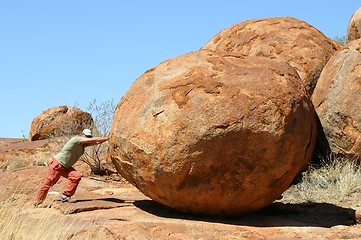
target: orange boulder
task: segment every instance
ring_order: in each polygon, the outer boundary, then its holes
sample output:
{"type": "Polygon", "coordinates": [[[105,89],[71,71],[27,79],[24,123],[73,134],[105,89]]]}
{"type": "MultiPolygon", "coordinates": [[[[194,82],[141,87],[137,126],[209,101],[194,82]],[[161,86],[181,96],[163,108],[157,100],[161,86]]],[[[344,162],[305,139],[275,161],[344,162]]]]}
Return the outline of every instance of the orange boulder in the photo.
{"type": "Polygon", "coordinates": [[[114,163],[118,172],[147,196],[160,203],[181,211],[213,215],[224,214],[235,215],[258,210],[272,203],[287,189],[296,175],[309,161],[312,155],[316,137],[316,120],[314,108],[296,71],[286,63],[265,58],[232,56],[210,51],[203,50],[182,55],[163,62],[138,78],[123,97],[116,108],[110,135],[108,156],[114,163]]]}

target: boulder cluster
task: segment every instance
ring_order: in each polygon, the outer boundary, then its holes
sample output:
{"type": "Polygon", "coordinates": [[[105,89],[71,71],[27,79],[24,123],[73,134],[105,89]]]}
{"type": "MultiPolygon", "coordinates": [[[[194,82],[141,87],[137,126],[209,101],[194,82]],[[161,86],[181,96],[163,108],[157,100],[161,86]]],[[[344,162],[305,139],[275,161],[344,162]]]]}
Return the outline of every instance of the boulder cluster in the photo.
{"type": "Polygon", "coordinates": [[[318,127],[321,126],[311,98],[318,84],[318,80],[326,64],[343,47],[341,43],[334,41],[306,22],[290,17],[279,17],[250,20],[236,24],[219,32],[197,51],[187,53],[167,60],[147,71],[136,80],[119,102],[114,115],[110,136],[108,156],[120,174],[147,196],[160,203],[180,211],[211,215],[235,215],[256,211],[267,206],[280,197],[300,172],[306,169],[312,158],[316,147],[318,127]]]}

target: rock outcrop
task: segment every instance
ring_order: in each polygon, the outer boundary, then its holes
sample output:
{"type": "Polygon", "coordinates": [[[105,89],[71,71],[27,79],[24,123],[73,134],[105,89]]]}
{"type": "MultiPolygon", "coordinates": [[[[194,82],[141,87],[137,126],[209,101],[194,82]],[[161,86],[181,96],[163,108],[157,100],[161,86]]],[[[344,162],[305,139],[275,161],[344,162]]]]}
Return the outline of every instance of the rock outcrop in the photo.
{"type": "Polygon", "coordinates": [[[326,203],[318,203],[294,204],[277,202],[262,211],[242,217],[203,217],[180,213],[160,205],[151,200],[142,194],[134,187],[126,183],[111,181],[105,178],[83,176],[82,180],[73,199],[78,200],[74,203],[62,203],[57,201],[68,182],[66,178],[60,178],[59,182],[51,188],[44,204],[52,204],[51,208],[35,208],[31,205],[35,193],[47,174],[47,168],[37,166],[0,173],[0,190],[2,194],[0,195],[1,239],[65,239],[82,240],[86,239],[113,240],[125,239],[130,240],[150,239],[157,240],[190,240],[207,239],[228,240],[232,239],[253,240],[295,240],[324,239],[331,240],[350,239],[354,240],[361,239],[361,224],[355,224],[355,217],[360,216],[358,212],[346,206],[342,206],[326,203]]]}
{"type": "Polygon", "coordinates": [[[348,156],[361,162],[361,111],[360,107],[361,101],[360,89],[361,81],[361,38],[348,43],[345,48],[332,57],[323,70],[312,97],[313,102],[332,152],[336,155],[344,156],[348,156]]]}
{"type": "Polygon", "coordinates": [[[201,48],[216,51],[222,51],[250,56],[260,56],[280,60],[286,62],[296,69],[304,84],[309,94],[311,95],[323,68],[329,59],[342,45],[328,38],[317,29],[305,22],[291,17],[277,17],[275,18],[267,18],[244,21],[223,30],[217,34],[201,48]]]}
{"type": "Polygon", "coordinates": [[[59,106],[57,107],[49,108],[33,119],[31,124],[29,133],[29,137],[31,141],[46,139],[50,137],[54,137],[66,135],[73,135],[80,134],[83,128],[89,127],[94,125],[92,117],[89,113],[85,112],[78,108],[66,106],[59,106]]]}
{"type": "Polygon", "coordinates": [[[258,57],[242,57],[203,50],[186,54],[167,60],[146,72],[135,81],[119,103],[115,112],[110,136],[108,157],[112,160],[120,174],[147,196],[160,203],[181,211],[215,215],[220,214],[235,215],[258,210],[272,203],[287,189],[296,175],[310,161],[316,138],[316,118],[312,103],[295,69],[280,61],[258,57]]]}

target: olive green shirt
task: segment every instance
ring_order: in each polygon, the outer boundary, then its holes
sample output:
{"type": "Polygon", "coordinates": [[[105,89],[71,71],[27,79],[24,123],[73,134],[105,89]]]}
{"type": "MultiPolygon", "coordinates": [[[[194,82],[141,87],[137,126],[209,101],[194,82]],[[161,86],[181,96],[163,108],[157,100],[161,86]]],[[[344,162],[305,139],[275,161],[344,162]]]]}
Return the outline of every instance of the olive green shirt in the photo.
{"type": "Polygon", "coordinates": [[[75,136],[70,139],[63,147],[59,153],[54,156],[54,157],[60,164],[66,168],[69,168],[73,166],[78,160],[84,152],[85,146],[79,142],[83,138],[79,136],[75,136]]]}

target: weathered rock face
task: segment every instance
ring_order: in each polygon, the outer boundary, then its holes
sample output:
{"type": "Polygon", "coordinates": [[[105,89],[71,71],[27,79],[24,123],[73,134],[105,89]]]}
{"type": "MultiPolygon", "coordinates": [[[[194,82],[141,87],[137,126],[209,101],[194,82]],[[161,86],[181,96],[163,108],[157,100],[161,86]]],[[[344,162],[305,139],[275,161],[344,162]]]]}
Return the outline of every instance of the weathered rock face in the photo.
{"type": "Polygon", "coordinates": [[[118,104],[115,112],[110,136],[108,157],[112,160],[120,174],[146,195],[158,202],[178,210],[206,214],[229,214],[233,215],[255,211],[270,204],[284,192],[296,175],[309,161],[313,150],[316,134],[316,125],[315,112],[311,102],[296,71],[286,63],[264,58],[227,56],[205,50],[186,54],[168,60],[148,71],[136,80],[118,104]]]}
{"type": "Polygon", "coordinates": [[[348,43],[354,40],[361,38],[361,8],[359,8],[352,16],[348,24],[346,42],[348,43]]]}
{"type": "Polygon", "coordinates": [[[34,118],[31,124],[29,134],[29,138],[33,141],[38,140],[45,139],[51,136],[74,135],[81,133],[82,129],[90,126],[94,125],[92,117],[89,113],[85,112],[78,108],[66,106],[60,106],[51,108],[41,113],[41,114],[34,118]]]}
{"type": "Polygon", "coordinates": [[[223,51],[240,54],[248,56],[261,56],[269,58],[274,58],[286,62],[295,68],[304,83],[309,94],[311,95],[321,72],[324,66],[337,49],[342,48],[340,44],[328,38],[318,30],[307,23],[291,17],[280,17],[276,18],[268,18],[245,21],[234,25],[224,30],[217,34],[201,48],[216,51],[223,51]]]}
{"type": "Polygon", "coordinates": [[[313,102],[319,117],[332,152],[337,155],[350,156],[355,159],[361,160],[361,111],[360,107],[361,101],[360,87],[361,81],[361,39],[355,40],[348,44],[344,49],[333,56],[323,70],[316,88],[312,97],[313,102]]]}

